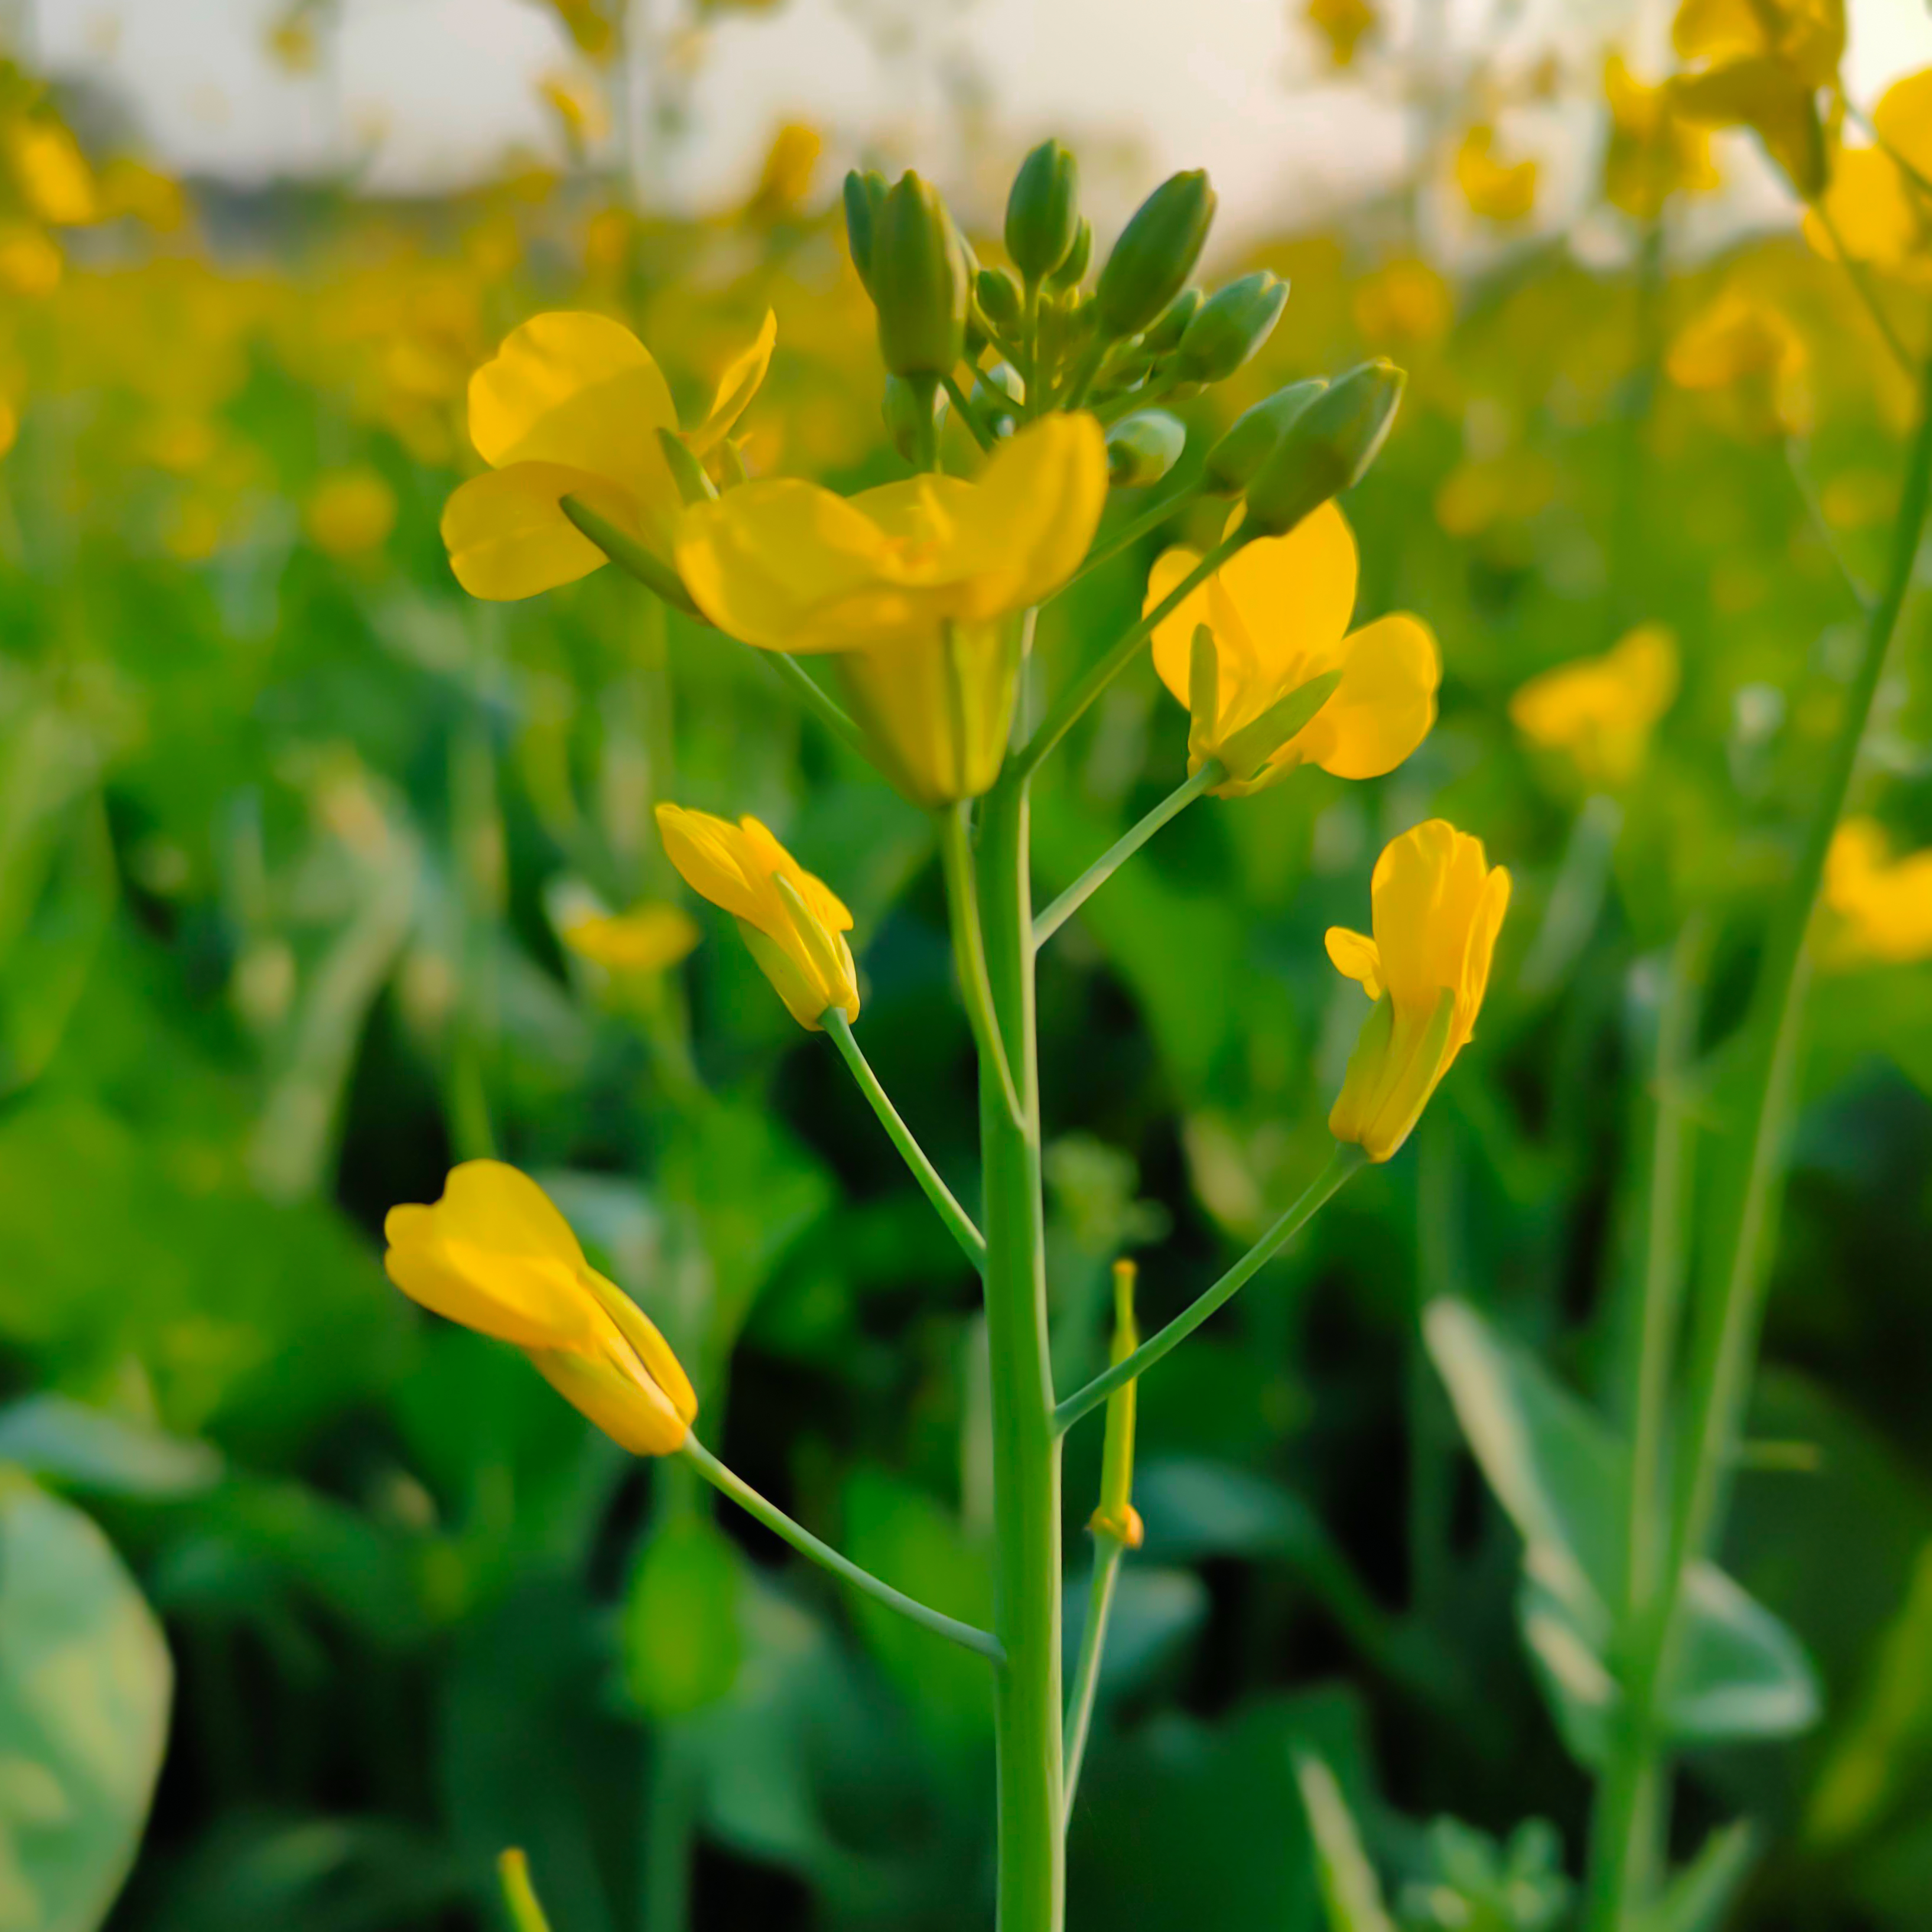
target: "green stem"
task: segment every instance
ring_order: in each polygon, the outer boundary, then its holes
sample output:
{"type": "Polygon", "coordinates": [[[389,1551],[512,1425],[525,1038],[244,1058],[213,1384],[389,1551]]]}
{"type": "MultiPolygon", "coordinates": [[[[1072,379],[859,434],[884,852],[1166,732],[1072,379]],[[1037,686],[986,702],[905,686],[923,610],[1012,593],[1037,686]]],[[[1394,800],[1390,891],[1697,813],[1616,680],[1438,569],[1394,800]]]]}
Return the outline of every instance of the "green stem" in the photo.
{"type": "Polygon", "coordinates": [[[1021,1104],[1012,1066],[994,1006],[974,872],[967,802],[962,801],[939,812],[940,844],[955,956],[962,997],[984,1073],[992,1073],[1011,1118],[1019,1119],[1021,1104]]]}
{"type": "Polygon", "coordinates": [[[856,1564],[808,1531],[728,1468],[692,1436],[687,1435],[681,1452],[705,1480],[794,1549],[865,1594],[925,1628],[998,1664],[1002,1659],[1001,1646],[994,1636],[916,1602],[856,1564]]]}
{"type": "Polygon", "coordinates": [[[640,1904],[640,1932],[688,1932],[691,1922],[692,1857],[696,1822],[696,1772],[683,1735],[675,1724],[660,1722],[650,1739],[650,1754],[645,1772],[645,1834],[640,1904]]]}
{"type": "Polygon", "coordinates": [[[1855,290],[1894,358],[1908,378],[1917,382],[1920,374],[1918,365],[1880,303],[1864,265],[1855,259],[1847,250],[1838,228],[1820,199],[1808,205],[1828,236],[1855,290]]]}
{"type": "Polygon", "coordinates": [[[550,1932],[549,1924],[531,1881],[526,1856],[520,1848],[510,1848],[498,1855],[497,1872],[506,1909],[516,1932],[550,1932]]]}
{"type": "Polygon", "coordinates": [[[876,769],[883,771],[877,752],[862,728],[835,701],[794,658],[785,653],[760,650],[754,654],[772,670],[800,701],[844,744],[876,769]]]}
{"type": "Polygon", "coordinates": [[[1198,477],[1183,488],[1175,490],[1153,504],[1091,550],[1080,566],[1054,596],[1058,596],[1125,551],[1177,514],[1199,490],[1201,479],[1198,477]]]}
{"type": "Polygon", "coordinates": [[[1238,530],[1213,548],[1161,602],[1140,618],[1102,658],[1088,668],[1061,698],[1013,761],[1018,775],[1022,779],[1030,776],[1088,709],[1128,664],[1156,628],[1237,550],[1245,541],[1238,530]]]}
{"type": "Polygon", "coordinates": [[[995,1680],[995,1729],[998,1763],[998,1932],[1062,1932],[1064,1910],[1060,1451],[1054,1427],[1047,1311],[1030,905],[1029,808],[1025,780],[1010,772],[985,800],[980,855],[991,991],[999,1028],[1014,1047],[1019,1107],[1006,1106],[1000,1064],[982,1048],[980,1115],[988,1252],[986,1288],[995,1509],[995,1627],[1007,1661],[995,1680]]]}
{"type": "Polygon", "coordinates": [[[1874,598],[1853,570],[1834,532],[1825,516],[1820,502],[1803,467],[1794,441],[1788,437],[1784,441],[1786,466],[1816,536],[1834,562],[1846,585],[1860,610],[1869,615],[1874,598]]]}
{"type": "Polygon", "coordinates": [[[982,452],[989,452],[994,448],[995,440],[982,425],[977,411],[953,375],[949,374],[943,378],[944,386],[959,417],[982,452]]]}
{"type": "Polygon", "coordinates": [[[673,566],[580,500],[567,495],[560,499],[560,507],[566,518],[614,562],[668,603],[694,617],[701,615],[673,566]]]}
{"type": "Polygon", "coordinates": [[[855,1080],[929,1201],[976,1270],[983,1272],[986,1263],[986,1240],[934,1168],[897,1111],[862,1052],[843,1011],[833,1007],[823,1016],[823,1026],[838,1048],[855,1080]]]}
{"type": "Polygon", "coordinates": [[[1086,1615],[1065,1727],[1065,1806],[1070,1816],[1094,1712],[1106,1633],[1125,1546],[1117,1538],[1097,1531],[1096,1555],[1086,1615]]]}
{"type": "Polygon", "coordinates": [[[1193,775],[1148,812],[1088,868],[1033,922],[1035,947],[1042,945],[1117,869],[1203,792],[1226,779],[1227,771],[1218,759],[1210,758],[1193,775]]]}
{"type": "Polygon", "coordinates": [[[1353,1144],[1340,1144],[1324,1172],[1221,1279],[1138,1348],[1058,1405],[1054,1414],[1054,1426],[1063,1432],[1104,1401],[1117,1388],[1145,1372],[1222,1307],[1301,1229],[1366,1162],[1364,1150],[1353,1144]]]}
{"type": "Polygon", "coordinates": [[[1664,1676],[1685,1574],[1712,1546],[1736,1453],[1760,1328],[1796,1084],[1806,973],[1805,945],[1829,848],[1848,792],[1896,626],[1911,582],[1932,494],[1932,368],[1922,381],[1920,421],[1910,456],[1885,587],[1869,616],[1863,651],[1793,875],[1769,934],[1745,1027],[1757,1068],[1742,1179],[1732,1188],[1713,1252],[1725,1260],[1718,1293],[1700,1311],[1686,1382],[1690,1410],[1683,1432],[1666,1557],[1654,1599],[1634,1634],[1624,1695],[1630,1740],[1621,1754],[1625,1771],[1599,1810],[1605,1850],[1594,1872],[1585,1924],[1589,1932],[1621,1932],[1633,1852],[1641,1849],[1653,1804],[1640,1767],[1657,1759],[1657,1700],[1664,1676]]]}

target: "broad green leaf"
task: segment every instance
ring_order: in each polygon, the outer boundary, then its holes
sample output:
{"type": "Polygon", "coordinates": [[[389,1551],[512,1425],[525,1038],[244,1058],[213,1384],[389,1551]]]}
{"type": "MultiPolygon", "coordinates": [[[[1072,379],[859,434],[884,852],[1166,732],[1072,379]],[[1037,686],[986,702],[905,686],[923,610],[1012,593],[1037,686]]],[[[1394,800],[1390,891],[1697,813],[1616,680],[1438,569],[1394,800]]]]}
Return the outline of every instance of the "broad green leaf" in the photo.
{"type": "Polygon", "coordinates": [[[1395,1932],[1384,1904],[1379,1882],[1364,1849],[1354,1821],[1340,1786],[1324,1760],[1310,1751],[1298,1750],[1294,1754],[1294,1769],[1314,1844],[1322,1894],[1331,1932],[1395,1932]]]}
{"type": "Polygon", "coordinates": [[[74,1488],[152,1498],[184,1496],[205,1490],[218,1480],[223,1467],[219,1454],[205,1444],[184,1439],[54,1394],[43,1394],[0,1408],[0,1464],[11,1463],[39,1478],[74,1488]]]}
{"type": "Polygon", "coordinates": [[[171,1662],[159,1627],[120,1560],[90,1519],[20,1478],[0,1471],[0,1927],[6,1932],[92,1932],[104,1919],[135,1856],[165,1747],[172,1684],[171,1662]]]}
{"type": "Polygon", "coordinates": [[[1749,1821],[1740,1821],[1711,1832],[1693,1862],[1672,1876],[1660,1896],[1640,1918],[1636,1932],[1718,1932],[1760,1851],[1757,1833],[1749,1821]]]}
{"type": "Polygon", "coordinates": [[[646,1714],[658,1719],[688,1716],[728,1694],[741,1665],[744,1646],[739,1619],[740,1581],[738,1560],[728,1539],[706,1516],[682,1512],[648,1539],[641,1553],[624,1607],[622,1630],[625,1678],[631,1694],[646,1714]]]}

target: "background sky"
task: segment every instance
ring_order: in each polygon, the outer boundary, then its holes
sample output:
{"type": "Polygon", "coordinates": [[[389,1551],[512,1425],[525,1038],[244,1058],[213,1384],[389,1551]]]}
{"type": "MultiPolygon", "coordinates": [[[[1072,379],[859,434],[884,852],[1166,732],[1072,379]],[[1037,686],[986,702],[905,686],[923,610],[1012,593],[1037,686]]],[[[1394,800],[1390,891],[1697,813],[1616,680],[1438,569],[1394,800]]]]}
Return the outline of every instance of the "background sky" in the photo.
{"type": "MultiPolygon", "coordinates": [[[[1046,130],[1079,140],[1103,232],[1158,176],[1177,166],[1208,166],[1222,197],[1221,236],[1294,226],[1298,208],[1318,211],[1400,167],[1406,126],[1385,65],[1365,58],[1360,83],[1337,84],[1295,0],[790,0],[767,13],[717,13],[699,30],[684,0],[633,0],[652,47],[646,78],[688,99],[688,130],[656,158],[659,190],[685,207],[722,203],[742,193],[776,126],[797,118],[824,130],[835,166],[868,151],[918,162],[971,203],[970,154],[1008,158],[1046,130]]],[[[560,152],[559,126],[537,83],[575,60],[568,40],[541,0],[326,0],[316,12],[318,64],[308,76],[286,73],[266,50],[292,0],[0,0],[38,64],[99,83],[126,105],[152,146],[177,167],[247,180],[358,167],[371,192],[436,188],[485,176],[513,148],[560,152]]],[[[1423,0],[1446,74],[1467,71],[1479,53],[1486,72],[1521,79],[1552,46],[1566,54],[1576,86],[1552,103],[1502,109],[1498,122],[1510,145],[1543,156],[1551,200],[1588,166],[1599,123],[1595,80],[1604,48],[1622,44],[1652,74],[1666,65],[1669,0],[1423,0]]],[[[1867,104],[1891,77],[1932,62],[1932,11],[1922,0],[1850,0],[1850,84],[1867,104]]],[[[1777,218],[1788,206],[1743,140],[1730,144],[1727,198],[1701,218],[1709,225],[1777,218]]],[[[1415,0],[1384,5],[1390,46],[1414,46],[1415,0]]]]}

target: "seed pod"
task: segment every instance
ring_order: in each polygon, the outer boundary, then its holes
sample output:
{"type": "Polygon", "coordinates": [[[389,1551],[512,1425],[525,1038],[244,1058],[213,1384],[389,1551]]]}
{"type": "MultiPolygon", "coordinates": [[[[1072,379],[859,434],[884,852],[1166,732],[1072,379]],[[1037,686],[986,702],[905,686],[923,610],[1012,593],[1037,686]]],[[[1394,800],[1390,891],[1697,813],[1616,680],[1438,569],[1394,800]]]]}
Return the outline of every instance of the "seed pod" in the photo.
{"type": "Polygon", "coordinates": [[[1146,328],[1178,293],[1198,260],[1215,212],[1216,198],[1204,170],[1176,173],[1157,188],[1131,218],[1110,254],[1097,285],[1098,319],[1102,334],[1116,340],[1146,328]]]}
{"type": "Polygon", "coordinates": [[[1110,484],[1120,488],[1146,488],[1161,480],[1173,466],[1185,447],[1186,429],[1178,418],[1165,411],[1149,410],[1126,416],[1108,429],[1106,436],[1110,484]]]}
{"type": "Polygon", "coordinates": [[[1406,382],[1406,374],[1386,358],[1377,358],[1342,376],[1303,410],[1284,431],[1247,488],[1246,527],[1258,534],[1285,534],[1322,504],[1358,482],[1375,460],[1392,424],[1406,382]]]}
{"type": "Polygon", "coordinates": [[[1209,383],[1225,380],[1250,360],[1265,342],[1276,323],[1288,297],[1288,285],[1268,271],[1260,271],[1227,286],[1202,304],[1188,324],[1178,348],[1178,371],[1183,380],[1209,383]]]}
{"type": "Polygon", "coordinates": [[[893,375],[944,376],[956,367],[964,355],[968,302],[968,266],[965,252],[940,196],[916,173],[908,171],[886,194],[872,232],[871,286],[878,313],[880,350],[887,368],[893,375]]]}
{"type": "Polygon", "coordinates": [[[1006,249],[1021,275],[1029,283],[1038,283],[1062,267],[1075,245],[1080,224],[1078,212],[1078,170],[1076,159],[1058,140],[1048,140],[1028,153],[1016,176],[1006,206],[1004,232],[1006,249]]]}

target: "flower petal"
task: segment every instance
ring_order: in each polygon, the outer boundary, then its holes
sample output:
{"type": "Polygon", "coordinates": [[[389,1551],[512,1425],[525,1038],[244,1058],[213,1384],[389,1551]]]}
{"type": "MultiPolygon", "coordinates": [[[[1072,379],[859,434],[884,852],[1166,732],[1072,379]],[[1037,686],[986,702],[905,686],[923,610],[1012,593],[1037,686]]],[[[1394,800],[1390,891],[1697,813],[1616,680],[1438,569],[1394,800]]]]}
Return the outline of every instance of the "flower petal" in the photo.
{"type": "Polygon", "coordinates": [[[729,434],[761,386],[766,376],[776,342],[777,322],[775,312],[768,309],[758,335],[752,344],[728,364],[719,378],[710,408],[704,421],[683,439],[693,454],[702,459],[729,434]]]}
{"type": "Polygon", "coordinates": [[[458,486],[445,506],[440,530],[458,580],[471,595],[494,601],[520,599],[581,578],[607,562],[606,554],[568,520],[560,506],[563,496],[576,495],[626,532],[641,537],[635,505],[626,494],[601,476],[556,464],[529,462],[485,472],[458,486]]]}
{"type": "Polygon", "coordinates": [[[1380,999],[1383,992],[1379,954],[1374,939],[1355,931],[1337,926],[1328,928],[1324,935],[1324,947],[1333,964],[1346,976],[1359,982],[1371,999],[1380,999]]]}
{"type": "Polygon", "coordinates": [[[1417,617],[1396,613],[1364,627],[1346,639],[1341,683],[1322,710],[1284,749],[1285,754],[1318,764],[1334,776],[1355,780],[1376,777],[1396,768],[1420,745],[1434,722],[1441,673],[1439,654],[1433,632],[1417,617]]]}

